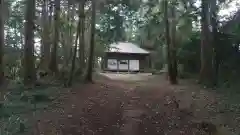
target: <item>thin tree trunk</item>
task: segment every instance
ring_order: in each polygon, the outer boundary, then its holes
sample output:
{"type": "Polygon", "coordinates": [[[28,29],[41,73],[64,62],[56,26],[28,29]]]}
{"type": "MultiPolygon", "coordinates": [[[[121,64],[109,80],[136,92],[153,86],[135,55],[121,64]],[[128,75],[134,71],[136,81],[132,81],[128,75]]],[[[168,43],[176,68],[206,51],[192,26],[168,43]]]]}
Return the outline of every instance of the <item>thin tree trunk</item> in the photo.
{"type": "Polygon", "coordinates": [[[164,10],[165,24],[166,31],[165,33],[165,37],[167,48],[167,55],[168,71],[168,75],[169,79],[172,84],[176,84],[174,83],[176,82],[174,77],[173,74],[172,61],[171,46],[170,47],[171,41],[170,34],[169,25],[170,27],[168,17],[169,17],[168,14],[168,0],[164,0],[164,8],[165,12],[164,10]]]}
{"type": "MultiPolygon", "coordinates": [[[[69,40],[69,44],[70,46],[68,50],[69,53],[67,62],[68,64],[71,59],[73,54],[73,43],[74,37],[73,39],[74,35],[73,37],[74,33],[73,27],[74,27],[73,23],[71,23],[71,26],[69,32],[70,32],[69,35],[70,36],[69,40]]],[[[70,17],[72,22],[76,21],[75,20],[74,18],[75,14],[75,6],[73,3],[72,11],[70,17]]]]}
{"type": "MultiPolygon", "coordinates": [[[[49,28],[48,26],[49,30],[49,34],[48,32],[49,36],[48,40],[49,39],[50,54],[49,65],[50,67],[51,55],[51,50],[53,47],[53,36],[54,36],[53,32],[54,34],[53,29],[53,13],[54,1],[50,0],[49,0],[49,4],[48,9],[49,13],[48,11],[48,20],[49,28]]],[[[50,71],[49,67],[48,68],[50,71]]]]}
{"type": "Polygon", "coordinates": [[[48,71],[49,69],[48,64],[49,66],[50,55],[50,51],[49,34],[49,30],[50,26],[49,28],[50,23],[49,25],[48,14],[48,0],[44,0],[43,2],[42,9],[42,25],[43,29],[42,34],[42,42],[41,59],[41,69],[45,70],[43,71],[48,71]]]}
{"type": "Polygon", "coordinates": [[[70,28],[68,30],[66,44],[64,46],[64,67],[65,69],[68,68],[69,63],[72,55],[73,41],[72,42],[73,38],[73,32],[74,34],[73,27],[73,22],[75,21],[74,19],[75,11],[74,13],[75,9],[75,5],[72,5],[72,4],[69,0],[68,2],[68,8],[67,19],[69,23],[70,21],[70,28]],[[72,10],[71,7],[71,5],[72,6],[72,10]]]}
{"type": "Polygon", "coordinates": [[[4,77],[3,57],[4,50],[3,52],[4,46],[4,23],[3,12],[4,14],[3,10],[4,4],[3,6],[4,0],[0,0],[0,86],[2,85],[4,77]]]}
{"type": "Polygon", "coordinates": [[[203,82],[205,78],[204,79],[206,72],[205,74],[206,67],[205,60],[206,62],[205,58],[206,59],[205,51],[204,51],[206,47],[205,47],[206,45],[204,44],[207,44],[206,38],[209,36],[205,35],[207,36],[204,35],[209,33],[207,33],[208,29],[207,31],[208,28],[208,25],[206,20],[207,20],[206,12],[208,12],[208,6],[206,2],[206,0],[202,0],[202,2],[201,9],[202,7],[201,16],[201,63],[200,78],[200,82],[203,82]]]}
{"type": "Polygon", "coordinates": [[[55,0],[55,9],[54,22],[55,20],[54,29],[54,41],[53,46],[51,50],[52,50],[51,54],[51,58],[49,68],[53,73],[57,73],[58,71],[57,56],[57,50],[59,42],[59,30],[60,24],[59,26],[60,12],[60,0],[55,0]]]}
{"type": "Polygon", "coordinates": [[[213,61],[214,72],[213,77],[214,85],[216,86],[218,83],[218,76],[219,64],[219,60],[218,55],[219,55],[217,43],[218,43],[217,33],[218,35],[217,26],[218,28],[217,19],[217,1],[215,0],[211,0],[211,23],[213,36],[212,34],[213,53],[214,56],[213,61]]]}
{"type": "Polygon", "coordinates": [[[73,76],[74,74],[76,61],[77,47],[78,43],[77,45],[78,41],[79,33],[80,32],[79,29],[81,24],[80,23],[80,19],[79,19],[77,27],[77,32],[75,41],[75,45],[73,53],[72,63],[69,79],[67,84],[69,85],[67,86],[71,86],[72,84],[73,76]]]}
{"type": "Polygon", "coordinates": [[[85,1],[81,1],[83,2],[80,2],[79,7],[79,17],[81,22],[80,23],[80,30],[79,45],[79,53],[80,65],[79,72],[82,73],[84,68],[85,68],[85,42],[84,38],[86,37],[84,37],[85,31],[85,12],[84,14],[85,1]]]}
{"type": "Polygon", "coordinates": [[[35,68],[34,51],[34,28],[35,10],[36,7],[35,2],[37,1],[33,0],[28,0],[27,3],[26,7],[25,20],[26,20],[25,25],[25,38],[24,55],[24,83],[25,85],[29,85],[34,84],[36,79],[35,68]]]}
{"type": "MultiPolygon", "coordinates": [[[[68,67],[69,61],[69,56],[72,46],[72,34],[71,36],[72,31],[72,27],[70,26],[69,30],[68,31],[68,35],[67,44],[65,44],[64,49],[65,47],[64,54],[65,54],[64,57],[64,64],[67,68],[68,67]]],[[[68,22],[71,22],[72,20],[71,15],[73,11],[71,10],[71,6],[69,0],[68,3],[68,9],[67,18],[68,22]]],[[[70,23],[71,24],[72,26],[72,23],[70,23]]]]}
{"type": "MultiPolygon", "coordinates": [[[[24,50],[24,34],[23,34],[25,29],[23,28],[21,29],[20,38],[21,50],[24,50]]],[[[24,51],[21,51],[21,65],[20,63],[21,67],[25,67],[24,66],[24,51]]],[[[21,68],[20,75],[21,76],[23,76],[23,72],[24,70],[25,69],[21,68]]]]}
{"type": "Polygon", "coordinates": [[[171,58],[172,58],[171,62],[172,70],[170,74],[171,74],[171,78],[170,76],[171,82],[172,84],[176,84],[178,83],[177,80],[178,69],[177,62],[176,51],[177,53],[176,40],[176,19],[175,2],[173,2],[173,4],[171,6],[171,16],[172,20],[171,25],[171,50],[170,48],[171,52],[171,56],[172,54],[171,58]]]}
{"type": "Polygon", "coordinates": [[[95,40],[95,25],[96,9],[96,0],[92,0],[92,13],[91,28],[90,46],[90,51],[89,55],[88,64],[87,72],[85,81],[90,82],[94,81],[92,80],[92,76],[94,61],[94,56],[95,40]]]}
{"type": "Polygon", "coordinates": [[[49,6],[48,19],[50,26],[52,26],[53,14],[53,5],[54,5],[52,0],[49,0],[49,6]]]}

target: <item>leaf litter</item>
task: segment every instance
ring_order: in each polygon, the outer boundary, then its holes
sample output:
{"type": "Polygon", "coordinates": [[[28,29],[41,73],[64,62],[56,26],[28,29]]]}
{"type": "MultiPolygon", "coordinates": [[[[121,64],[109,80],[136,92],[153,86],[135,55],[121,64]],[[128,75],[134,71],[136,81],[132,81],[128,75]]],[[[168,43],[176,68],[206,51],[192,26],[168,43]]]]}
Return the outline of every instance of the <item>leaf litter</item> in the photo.
{"type": "Polygon", "coordinates": [[[196,122],[209,121],[217,125],[224,125],[229,132],[239,132],[240,126],[239,113],[236,108],[233,112],[226,102],[217,97],[215,93],[206,91],[193,84],[185,83],[180,83],[180,85],[172,86],[168,84],[164,77],[163,77],[155,81],[148,80],[141,83],[111,80],[107,79],[99,79],[93,84],[88,84],[74,87],[69,93],[64,92],[64,100],[60,100],[56,103],[57,109],[50,109],[38,116],[40,122],[40,126],[34,129],[46,135],[58,135],[69,135],[67,134],[76,135],[143,135],[197,135],[206,134],[206,131],[196,126],[196,122]]]}

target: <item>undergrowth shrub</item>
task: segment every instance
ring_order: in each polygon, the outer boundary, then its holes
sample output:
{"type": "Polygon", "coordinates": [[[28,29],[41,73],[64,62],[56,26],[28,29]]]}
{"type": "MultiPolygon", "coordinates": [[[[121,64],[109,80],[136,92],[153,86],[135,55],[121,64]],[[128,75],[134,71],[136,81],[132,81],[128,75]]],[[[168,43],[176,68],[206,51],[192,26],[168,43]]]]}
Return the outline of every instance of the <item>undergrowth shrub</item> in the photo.
{"type": "Polygon", "coordinates": [[[59,87],[52,87],[46,86],[36,87],[33,89],[24,89],[24,87],[20,84],[16,84],[10,88],[4,95],[2,100],[0,103],[0,135],[18,135],[22,134],[25,135],[29,133],[32,128],[34,119],[36,115],[37,115],[42,111],[47,108],[51,107],[52,103],[52,102],[57,96],[57,92],[59,91],[59,87]]]}

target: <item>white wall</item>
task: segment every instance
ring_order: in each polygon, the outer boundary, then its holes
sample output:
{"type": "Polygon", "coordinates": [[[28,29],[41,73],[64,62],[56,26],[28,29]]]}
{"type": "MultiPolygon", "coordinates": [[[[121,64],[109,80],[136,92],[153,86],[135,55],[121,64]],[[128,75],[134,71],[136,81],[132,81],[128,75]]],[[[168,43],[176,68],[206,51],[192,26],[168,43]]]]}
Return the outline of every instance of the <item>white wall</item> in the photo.
{"type": "Polygon", "coordinates": [[[129,71],[139,71],[139,60],[128,60],[130,61],[126,60],[121,60],[117,62],[117,60],[115,59],[108,59],[107,64],[107,68],[110,70],[118,70],[118,67],[120,71],[123,70],[127,71],[129,67],[129,71]],[[128,64],[129,61],[129,66],[128,64]],[[118,66],[119,64],[119,68],[118,66]]]}
{"type": "Polygon", "coordinates": [[[108,59],[107,64],[107,68],[110,70],[117,70],[117,60],[115,59],[108,59]]]}
{"type": "Polygon", "coordinates": [[[129,65],[130,71],[139,71],[139,60],[129,60],[129,64],[131,65],[129,65]]]}
{"type": "Polygon", "coordinates": [[[119,70],[128,70],[128,60],[121,60],[118,62],[119,66],[119,70]]]}

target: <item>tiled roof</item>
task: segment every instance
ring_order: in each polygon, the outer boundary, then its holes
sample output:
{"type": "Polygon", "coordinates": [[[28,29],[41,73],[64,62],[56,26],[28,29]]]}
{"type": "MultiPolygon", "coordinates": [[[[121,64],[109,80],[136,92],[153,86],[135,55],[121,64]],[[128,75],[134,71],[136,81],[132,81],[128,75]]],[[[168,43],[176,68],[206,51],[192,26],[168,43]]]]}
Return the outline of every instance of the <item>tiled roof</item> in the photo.
{"type": "Polygon", "coordinates": [[[129,42],[118,42],[110,44],[109,49],[109,50],[105,52],[113,52],[124,53],[128,53],[143,54],[149,54],[149,52],[141,48],[137,45],[129,42]]]}

